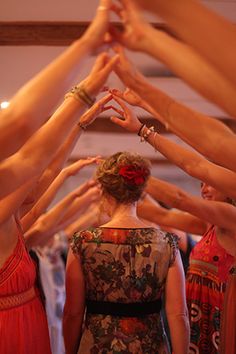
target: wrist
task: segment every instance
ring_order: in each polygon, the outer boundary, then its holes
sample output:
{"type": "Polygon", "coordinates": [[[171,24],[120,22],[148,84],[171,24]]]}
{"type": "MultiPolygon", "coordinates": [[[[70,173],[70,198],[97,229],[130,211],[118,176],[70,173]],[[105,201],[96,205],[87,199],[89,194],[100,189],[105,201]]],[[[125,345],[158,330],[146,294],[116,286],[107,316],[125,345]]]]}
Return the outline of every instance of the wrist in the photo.
{"type": "Polygon", "coordinates": [[[91,45],[89,39],[84,35],[78,39],[74,42],[75,46],[78,47],[79,50],[83,52],[85,53],[83,54],[88,54],[91,50],[91,45]]]}
{"type": "Polygon", "coordinates": [[[155,30],[152,26],[148,24],[148,26],[145,26],[143,33],[141,43],[142,41],[142,46],[141,50],[144,52],[149,54],[152,50],[153,40],[151,39],[155,38],[155,30]]]}
{"type": "Polygon", "coordinates": [[[136,134],[139,136],[141,136],[141,131],[145,125],[146,124],[142,124],[141,121],[139,126],[137,126],[136,134]]]}
{"type": "Polygon", "coordinates": [[[79,85],[74,86],[65,96],[65,99],[69,97],[73,97],[75,99],[88,106],[89,108],[92,107],[96,100],[96,99],[90,96],[90,95],[85,88],[86,85],[84,80],[84,82],[79,85]]]}

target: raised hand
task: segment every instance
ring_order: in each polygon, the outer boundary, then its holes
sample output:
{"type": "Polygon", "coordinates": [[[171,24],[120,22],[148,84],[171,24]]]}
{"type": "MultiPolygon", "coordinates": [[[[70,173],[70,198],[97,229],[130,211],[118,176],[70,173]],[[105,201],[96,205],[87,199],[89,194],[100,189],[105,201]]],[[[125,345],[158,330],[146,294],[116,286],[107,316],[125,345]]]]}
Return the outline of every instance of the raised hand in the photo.
{"type": "Polygon", "coordinates": [[[121,115],[122,119],[114,116],[111,117],[111,121],[120,126],[131,132],[138,133],[142,125],[133,111],[130,110],[123,101],[119,98],[114,96],[114,100],[118,103],[122,110],[115,108],[117,107],[112,106],[112,109],[121,115]]]}
{"type": "Polygon", "coordinates": [[[152,26],[146,22],[143,18],[140,10],[137,4],[132,0],[122,0],[121,3],[122,6],[120,6],[113,4],[111,8],[118,16],[122,22],[124,27],[122,32],[118,31],[114,26],[110,25],[109,30],[113,38],[120,43],[130,49],[136,51],[144,51],[146,46],[148,45],[148,41],[149,31],[152,30],[152,26]]]}
{"type": "Polygon", "coordinates": [[[129,61],[125,54],[123,47],[116,45],[117,46],[113,46],[113,50],[119,55],[119,61],[118,59],[114,66],[114,70],[117,75],[125,85],[126,86],[134,90],[135,90],[136,86],[138,85],[142,85],[142,82],[146,81],[145,77],[135,68],[134,64],[129,61]]]}
{"type": "Polygon", "coordinates": [[[98,156],[94,157],[89,157],[86,159],[81,159],[75,162],[64,169],[64,171],[68,174],[66,175],[72,176],[76,175],[81,169],[88,165],[90,165],[94,163],[97,163],[100,157],[101,156],[98,156]]]}
{"type": "Polygon", "coordinates": [[[115,55],[115,56],[111,58],[106,52],[100,54],[97,58],[93,67],[90,73],[87,78],[80,83],[81,86],[85,89],[88,94],[92,96],[97,94],[105,84],[108,77],[112,70],[113,70],[120,59],[120,55],[115,55]]]}
{"type": "Polygon", "coordinates": [[[135,92],[128,88],[125,88],[127,89],[123,92],[119,90],[115,89],[108,90],[112,95],[122,99],[132,106],[136,106],[143,107],[143,101],[140,96],[138,96],[135,92]]]}
{"type": "Polygon", "coordinates": [[[109,28],[110,12],[111,4],[111,0],[100,0],[100,3],[97,9],[97,11],[95,17],[83,36],[80,39],[86,43],[88,43],[92,51],[104,43],[104,38],[109,28]]]}
{"type": "Polygon", "coordinates": [[[102,98],[97,102],[86,112],[81,116],[80,121],[79,121],[82,126],[85,127],[91,124],[97,117],[100,113],[110,109],[109,105],[108,107],[104,106],[113,98],[112,94],[108,94],[102,98]]]}

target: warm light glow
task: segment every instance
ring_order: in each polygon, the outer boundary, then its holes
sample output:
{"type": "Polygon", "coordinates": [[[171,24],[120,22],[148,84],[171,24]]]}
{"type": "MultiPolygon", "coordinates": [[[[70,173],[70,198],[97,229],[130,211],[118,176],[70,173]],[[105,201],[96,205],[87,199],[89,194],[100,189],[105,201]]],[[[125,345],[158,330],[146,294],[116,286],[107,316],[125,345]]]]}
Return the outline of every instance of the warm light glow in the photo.
{"type": "Polygon", "coordinates": [[[0,105],[1,109],[4,109],[8,107],[10,103],[11,102],[5,101],[1,102],[0,105]]]}

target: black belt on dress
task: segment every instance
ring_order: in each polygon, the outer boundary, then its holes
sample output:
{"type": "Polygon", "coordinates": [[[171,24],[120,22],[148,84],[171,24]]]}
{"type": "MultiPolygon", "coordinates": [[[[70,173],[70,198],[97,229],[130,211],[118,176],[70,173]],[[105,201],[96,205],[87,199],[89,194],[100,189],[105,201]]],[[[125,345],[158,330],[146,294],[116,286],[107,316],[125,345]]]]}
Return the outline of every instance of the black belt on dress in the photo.
{"type": "Polygon", "coordinates": [[[87,313],[92,314],[99,314],[115,316],[122,317],[139,317],[160,312],[162,305],[161,299],[153,301],[147,302],[126,303],[122,303],[101,301],[96,301],[86,300],[87,313]]]}

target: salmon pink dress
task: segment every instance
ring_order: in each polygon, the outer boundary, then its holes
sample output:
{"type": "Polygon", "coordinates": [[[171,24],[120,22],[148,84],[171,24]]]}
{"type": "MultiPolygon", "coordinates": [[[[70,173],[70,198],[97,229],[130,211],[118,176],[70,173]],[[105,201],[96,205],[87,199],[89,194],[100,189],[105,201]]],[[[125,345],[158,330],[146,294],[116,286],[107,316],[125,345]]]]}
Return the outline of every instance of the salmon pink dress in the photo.
{"type": "Polygon", "coordinates": [[[9,354],[51,354],[47,322],[45,312],[38,291],[35,286],[36,278],[36,268],[26,249],[22,235],[19,235],[17,244],[12,254],[6,261],[0,270],[0,353],[9,354]]]}

